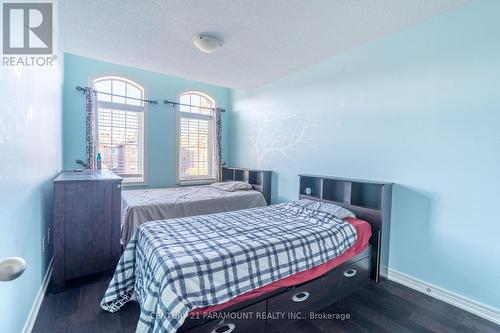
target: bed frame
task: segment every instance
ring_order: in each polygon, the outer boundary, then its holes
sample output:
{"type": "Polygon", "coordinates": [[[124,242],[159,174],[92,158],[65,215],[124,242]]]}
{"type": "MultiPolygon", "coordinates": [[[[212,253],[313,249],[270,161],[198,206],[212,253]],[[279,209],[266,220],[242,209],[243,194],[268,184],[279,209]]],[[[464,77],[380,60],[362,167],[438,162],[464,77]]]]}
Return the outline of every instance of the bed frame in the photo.
{"type": "Polygon", "coordinates": [[[355,213],[357,217],[370,223],[372,231],[372,235],[370,242],[372,249],[371,278],[377,282],[379,282],[381,276],[387,276],[390,230],[390,225],[392,194],[393,183],[344,178],[312,175],[305,174],[300,176],[299,199],[308,199],[326,202],[330,202],[343,207],[355,213]],[[309,188],[310,192],[306,189],[309,188]]]}
{"type": "Polygon", "coordinates": [[[251,169],[245,168],[232,167],[228,167],[224,166],[222,169],[222,181],[243,181],[248,183],[252,185],[253,189],[257,191],[262,193],[266,201],[267,205],[271,205],[271,187],[272,171],[266,170],[251,169]]]}
{"type": "Polygon", "coordinates": [[[312,175],[300,175],[299,198],[304,198],[337,204],[354,212],[360,218],[371,224],[372,234],[369,247],[359,254],[320,277],[302,284],[287,288],[282,288],[257,298],[241,302],[220,311],[208,315],[188,318],[178,332],[189,333],[274,332],[283,332],[285,327],[297,320],[304,319],[306,314],[314,313],[350,294],[361,287],[369,284],[370,279],[378,282],[382,271],[386,268],[387,258],[392,188],[392,184],[388,183],[312,175]],[[276,314],[284,314],[284,317],[276,316],[276,314]]]}

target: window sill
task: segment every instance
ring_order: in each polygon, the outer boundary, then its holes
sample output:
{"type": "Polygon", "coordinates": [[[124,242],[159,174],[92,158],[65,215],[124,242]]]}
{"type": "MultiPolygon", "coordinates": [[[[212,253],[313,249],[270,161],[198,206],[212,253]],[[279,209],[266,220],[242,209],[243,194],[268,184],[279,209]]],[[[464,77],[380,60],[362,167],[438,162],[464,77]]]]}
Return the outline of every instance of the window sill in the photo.
{"type": "Polygon", "coordinates": [[[148,185],[147,183],[143,182],[124,182],[126,183],[122,183],[122,188],[126,188],[143,187],[147,187],[148,185]]]}
{"type": "Polygon", "coordinates": [[[208,185],[217,181],[214,179],[201,179],[199,180],[189,180],[177,181],[177,185],[183,186],[198,185],[208,185]]]}
{"type": "Polygon", "coordinates": [[[135,187],[146,186],[148,185],[146,181],[144,179],[132,178],[123,178],[122,185],[124,187],[135,187]]]}

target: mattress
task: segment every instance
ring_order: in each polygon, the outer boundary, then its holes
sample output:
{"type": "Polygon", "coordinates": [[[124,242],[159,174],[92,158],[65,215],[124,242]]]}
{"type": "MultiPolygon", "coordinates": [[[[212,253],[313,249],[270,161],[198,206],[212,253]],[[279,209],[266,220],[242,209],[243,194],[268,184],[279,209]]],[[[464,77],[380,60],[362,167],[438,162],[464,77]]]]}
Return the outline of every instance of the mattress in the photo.
{"type": "Polygon", "coordinates": [[[346,219],[356,230],[357,238],[354,244],[346,251],[339,256],[315,267],[274,282],[236,297],[227,302],[220,304],[206,307],[198,308],[190,312],[190,316],[196,317],[203,314],[222,310],[241,302],[250,300],[264,295],[279,289],[293,286],[308,282],[321,276],[364,251],[368,247],[371,234],[371,227],[368,222],[350,217],[346,219]]]}
{"type": "Polygon", "coordinates": [[[125,249],[101,303],[103,309],[113,312],[118,310],[135,295],[142,308],[136,332],[176,332],[192,310],[225,303],[239,296],[326,263],[347,251],[356,243],[358,236],[355,226],[328,213],[309,209],[293,202],[269,206],[215,214],[148,222],[140,226],[125,249]]]}
{"type": "Polygon", "coordinates": [[[262,193],[254,190],[229,192],[210,186],[206,185],[204,186],[191,186],[171,188],[128,190],[122,192],[122,231],[121,236],[122,240],[122,244],[126,245],[129,241],[134,233],[141,224],[150,221],[217,213],[265,206],[266,202],[262,193]]]}

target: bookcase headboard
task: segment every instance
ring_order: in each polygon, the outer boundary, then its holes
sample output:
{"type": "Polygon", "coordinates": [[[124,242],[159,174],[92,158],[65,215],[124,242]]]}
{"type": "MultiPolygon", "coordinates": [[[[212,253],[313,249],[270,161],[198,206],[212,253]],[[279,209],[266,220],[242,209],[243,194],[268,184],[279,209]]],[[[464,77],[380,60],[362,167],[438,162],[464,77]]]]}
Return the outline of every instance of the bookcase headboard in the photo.
{"type": "Polygon", "coordinates": [[[315,200],[334,203],[347,209],[356,214],[357,218],[367,221],[371,225],[372,233],[370,243],[372,248],[371,277],[378,282],[381,275],[387,275],[388,262],[391,206],[392,198],[392,183],[343,178],[313,175],[299,175],[300,179],[299,191],[299,198],[315,200]]]}
{"type": "Polygon", "coordinates": [[[272,171],[233,167],[228,167],[224,166],[222,169],[222,181],[242,181],[247,182],[252,185],[253,189],[262,193],[268,205],[272,204],[271,203],[271,185],[272,171]]]}

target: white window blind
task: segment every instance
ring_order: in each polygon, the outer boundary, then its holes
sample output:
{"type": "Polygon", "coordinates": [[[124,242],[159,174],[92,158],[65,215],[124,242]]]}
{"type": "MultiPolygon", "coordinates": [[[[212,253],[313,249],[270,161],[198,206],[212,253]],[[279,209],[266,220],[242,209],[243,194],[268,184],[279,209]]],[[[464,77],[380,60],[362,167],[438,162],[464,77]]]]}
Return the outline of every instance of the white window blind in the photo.
{"type": "Polygon", "coordinates": [[[101,155],[103,166],[124,178],[124,182],[144,182],[144,102],[127,98],[127,97],[140,98],[144,98],[144,91],[142,87],[128,80],[116,77],[111,78],[101,78],[94,81],[94,87],[98,91],[121,95],[126,97],[113,96],[98,94],[98,111],[97,118],[98,140],[98,151],[101,155]]]}
{"type": "Polygon", "coordinates": [[[211,180],[215,179],[214,170],[214,143],[214,124],[213,111],[207,108],[214,108],[214,101],[209,97],[201,93],[195,92],[188,92],[181,95],[180,103],[192,106],[186,106],[180,105],[178,111],[178,181],[181,182],[211,180]]]}

